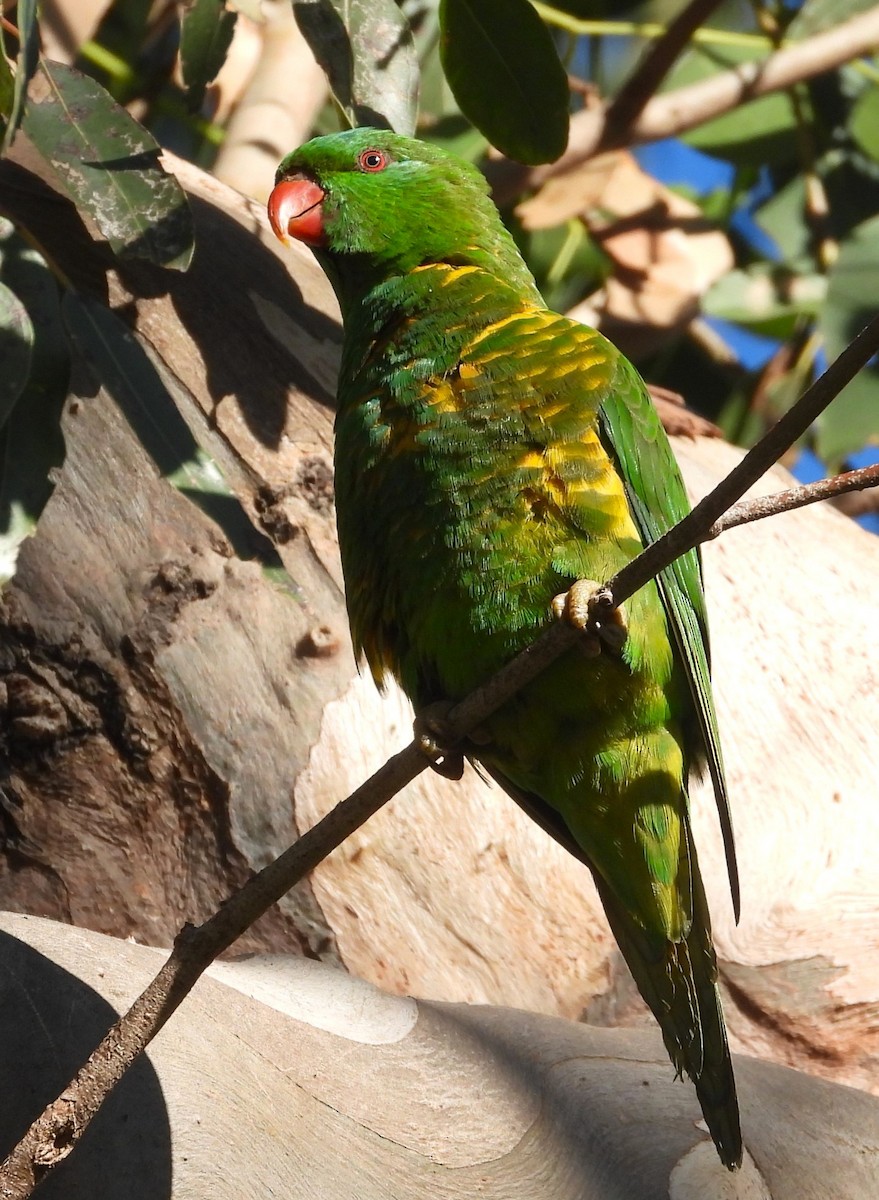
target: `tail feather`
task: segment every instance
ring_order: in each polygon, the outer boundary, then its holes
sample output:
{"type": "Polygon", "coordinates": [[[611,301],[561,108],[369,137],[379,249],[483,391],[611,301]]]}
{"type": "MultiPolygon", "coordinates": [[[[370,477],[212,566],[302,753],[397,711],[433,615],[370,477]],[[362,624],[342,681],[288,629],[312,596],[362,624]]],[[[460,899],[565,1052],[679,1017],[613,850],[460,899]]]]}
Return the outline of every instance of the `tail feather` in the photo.
{"type": "Polygon", "coordinates": [[[697,864],[692,858],[693,919],[686,938],[678,942],[661,940],[645,931],[619,903],[607,884],[595,873],[597,886],[611,927],[643,998],[659,1022],[667,1051],[678,1072],[693,1080],[707,1126],[724,1165],[731,1171],[742,1164],[742,1140],[735,1082],[718,990],[716,960],[711,939],[709,914],[697,864]]]}

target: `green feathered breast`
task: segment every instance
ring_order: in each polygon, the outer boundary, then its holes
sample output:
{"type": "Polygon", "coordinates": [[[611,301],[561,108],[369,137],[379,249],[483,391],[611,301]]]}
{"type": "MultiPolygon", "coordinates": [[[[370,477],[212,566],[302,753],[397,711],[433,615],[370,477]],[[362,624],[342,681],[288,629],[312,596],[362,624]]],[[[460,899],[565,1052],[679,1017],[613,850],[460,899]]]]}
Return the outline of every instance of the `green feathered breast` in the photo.
{"type": "MultiPolygon", "coordinates": [[[[316,250],[339,294],[346,326],[336,430],[336,481],[339,534],[353,639],[378,679],[393,673],[418,707],[466,696],[551,621],[551,601],[578,579],[606,580],[688,510],[684,490],[664,432],[635,369],[599,334],[546,309],[474,172],[434,149],[384,133],[361,130],[312,142],[283,163],[279,179],[314,179],[324,194],[323,242],[316,250]],[[382,223],[384,193],[397,218],[390,229],[382,223]],[[407,194],[418,220],[405,219],[407,194]]],[[[628,637],[621,651],[589,658],[575,647],[489,719],[469,752],[537,821],[591,868],[613,930],[644,997],[658,1018],[672,1061],[693,1079],[723,1162],[734,1167],[742,1157],[735,1089],[717,992],[710,924],[689,825],[686,785],[690,769],[708,761],[726,836],[731,836],[709,679],[699,558],[689,553],[625,604],[628,637]]]]}

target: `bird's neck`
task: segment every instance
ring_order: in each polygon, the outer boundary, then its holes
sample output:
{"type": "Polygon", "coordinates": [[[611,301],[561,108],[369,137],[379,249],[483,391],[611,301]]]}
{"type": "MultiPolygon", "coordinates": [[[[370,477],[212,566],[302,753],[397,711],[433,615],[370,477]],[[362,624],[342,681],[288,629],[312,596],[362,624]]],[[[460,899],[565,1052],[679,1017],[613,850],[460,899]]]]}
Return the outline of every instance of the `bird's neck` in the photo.
{"type": "Polygon", "coordinates": [[[520,302],[542,305],[542,298],[530,273],[506,230],[498,226],[499,231],[488,246],[473,244],[451,257],[441,256],[415,265],[407,260],[393,266],[388,260],[377,260],[373,255],[346,253],[343,257],[327,249],[315,248],[315,253],[337,296],[346,330],[352,325],[356,326],[393,305],[399,310],[408,306],[420,306],[430,296],[434,279],[450,279],[449,270],[459,269],[478,271],[485,278],[494,280],[499,293],[510,289],[520,302]]]}
{"type": "Polygon", "coordinates": [[[428,375],[441,370],[439,359],[449,358],[454,363],[456,351],[488,325],[536,302],[542,308],[542,301],[535,288],[526,295],[477,265],[426,264],[400,275],[386,276],[366,288],[339,293],[345,329],[342,377],[351,379],[360,374],[364,363],[384,361],[383,371],[391,368],[397,360],[420,351],[430,359],[422,364],[428,375]]]}

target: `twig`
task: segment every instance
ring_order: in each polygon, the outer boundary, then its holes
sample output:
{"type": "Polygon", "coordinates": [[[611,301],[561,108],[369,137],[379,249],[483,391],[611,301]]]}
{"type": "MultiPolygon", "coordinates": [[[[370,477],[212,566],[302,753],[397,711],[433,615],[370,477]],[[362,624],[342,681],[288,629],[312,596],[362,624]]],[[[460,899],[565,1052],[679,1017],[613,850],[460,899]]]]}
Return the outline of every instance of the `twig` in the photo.
{"type": "Polygon", "coordinates": [[[845,493],[833,498],[830,502],[842,513],[853,518],[879,513],[879,489],[845,493]]]}
{"type": "MultiPolygon", "coordinates": [[[[802,83],[789,88],[787,92],[795,121],[797,145],[805,188],[804,207],[806,222],[812,235],[815,258],[822,271],[828,272],[838,256],[839,248],[830,228],[830,206],[822,178],[816,166],[816,145],[808,115],[808,93],[802,83]]],[[[776,49],[781,48],[784,32],[778,14],[770,10],[764,0],[751,0],[758,25],[776,49]]]]}
{"type": "Polygon", "coordinates": [[[530,170],[504,159],[492,160],[484,168],[499,203],[505,202],[527,188],[537,187],[548,178],[568,171],[593,157],[600,150],[642,143],[683,133],[747,102],[834,69],[858,57],[871,53],[879,44],[879,5],[823,32],[778,50],[763,60],[745,63],[701,82],[653,97],[624,133],[607,129],[608,108],[584,109],[573,116],[568,147],[563,156],[552,164],[530,170]]]}
{"type": "MultiPolygon", "coordinates": [[[[417,740],[396,755],[285,852],[238,891],[203,926],[183,928],[166,963],[129,1010],[118,1020],[61,1096],[47,1107],[0,1167],[0,1196],[5,1200],[25,1200],[46,1173],[69,1154],[110,1091],[176,1009],[208,965],[254,921],[429,764],[417,740]]],[[[800,435],[879,348],[879,320],[877,316],[733,471],[680,523],[631,562],[598,593],[618,605],[681,555],[721,531],[715,527],[724,514],[800,435]]],[[[450,735],[459,741],[578,640],[578,634],[569,624],[557,621],[483,686],[452,709],[448,717],[450,735]]],[[[813,499],[826,498],[826,486],[812,485],[811,489],[793,489],[790,505],[775,504],[767,511],[764,497],[737,507],[736,524],[805,504],[804,491],[813,499]],[[753,507],[755,517],[745,515],[753,507]]]]}
{"type": "MultiPolygon", "coordinates": [[[[659,21],[643,21],[576,16],[572,13],[542,0],[531,0],[532,5],[545,23],[550,26],[579,37],[628,37],[646,40],[657,40],[667,32],[667,25],[659,21]]],[[[759,33],[715,27],[695,29],[692,39],[694,43],[714,47],[731,47],[762,50],[766,47],[766,38],[759,33]]]]}
{"type": "Polygon", "coordinates": [[[833,477],[735,504],[718,520],[711,526],[704,540],[711,540],[730,529],[817,502],[879,486],[879,464],[838,474],[833,477]]]}
{"type": "Polygon", "coordinates": [[[640,114],[696,31],[719,5],[722,0],[691,0],[661,36],[653,42],[607,108],[605,114],[605,138],[624,136],[629,127],[640,114]]]}

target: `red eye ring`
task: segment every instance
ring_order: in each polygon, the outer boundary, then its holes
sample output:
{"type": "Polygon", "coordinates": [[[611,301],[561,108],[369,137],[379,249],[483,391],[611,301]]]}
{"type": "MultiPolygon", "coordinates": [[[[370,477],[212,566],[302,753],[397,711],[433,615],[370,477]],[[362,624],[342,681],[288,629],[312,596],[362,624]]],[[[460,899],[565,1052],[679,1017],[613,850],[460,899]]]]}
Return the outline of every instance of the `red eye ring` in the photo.
{"type": "Polygon", "coordinates": [[[358,165],[361,170],[368,173],[374,173],[382,171],[387,167],[389,160],[387,155],[381,150],[374,148],[368,148],[360,153],[358,157],[358,165]]]}

